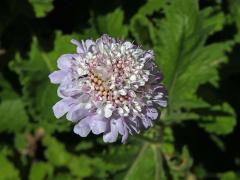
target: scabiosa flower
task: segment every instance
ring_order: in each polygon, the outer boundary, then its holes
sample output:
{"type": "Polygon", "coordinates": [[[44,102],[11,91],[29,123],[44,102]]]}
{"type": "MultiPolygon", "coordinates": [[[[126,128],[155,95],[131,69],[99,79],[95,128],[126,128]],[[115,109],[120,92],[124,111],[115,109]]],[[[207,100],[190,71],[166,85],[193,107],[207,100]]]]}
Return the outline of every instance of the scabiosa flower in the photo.
{"type": "Polygon", "coordinates": [[[153,121],[159,117],[159,108],[167,106],[166,90],[161,82],[163,78],[153,61],[154,59],[153,51],[146,51],[128,41],[117,40],[107,35],[104,35],[95,41],[89,40],[79,42],[75,40],[71,42],[77,46],[77,54],[65,54],[59,57],[57,64],[60,70],[56,71],[49,75],[51,82],[55,84],[60,84],[57,92],[59,97],[63,98],[53,106],[53,110],[56,117],[59,118],[67,113],[66,118],[75,123],[74,132],[82,137],[86,137],[91,131],[95,134],[99,134],[103,133],[103,138],[104,142],[116,142],[118,134],[122,135],[122,141],[124,144],[130,134],[138,133],[143,129],[153,126],[153,121]]]}

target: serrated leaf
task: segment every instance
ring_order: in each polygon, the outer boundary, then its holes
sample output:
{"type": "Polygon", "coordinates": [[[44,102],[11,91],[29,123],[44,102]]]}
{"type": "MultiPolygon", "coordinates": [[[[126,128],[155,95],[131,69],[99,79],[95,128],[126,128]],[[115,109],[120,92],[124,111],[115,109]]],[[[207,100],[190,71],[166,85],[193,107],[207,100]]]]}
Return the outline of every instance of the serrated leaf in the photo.
{"type": "Polygon", "coordinates": [[[104,16],[101,16],[97,17],[96,22],[93,22],[92,26],[94,27],[95,26],[98,32],[98,34],[102,35],[103,34],[108,34],[114,37],[119,38],[123,38],[127,36],[128,32],[127,26],[123,24],[124,18],[124,14],[122,10],[118,8],[112,12],[104,16]]]}
{"type": "Polygon", "coordinates": [[[26,126],[28,122],[28,118],[24,109],[24,107],[22,101],[19,99],[15,99],[17,100],[6,100],[0,103],[0,120],[1,118],[0,125],[0,132],[4,132],[2,131],[16,133],[22,130],[26,126]]]}
{"type": "Polygon", "coordinates": [[[169,110],[172,112],[176,111],[181,107],[185,106],[184,102],[187,100],[196,99],[196,91],[200,85],[209,82],[216,85],[218,80],[218,73],[217,69],[221,63],[226,62],[225,52],[230,49],[231,43],[227,42],[216,43],[205,45],[208,35],[215,31],[220,29],[219,24],[217,23],[210,23],[209,18],[209,13],[206,11],[199,11],[198,1],[194,0],[180,1],[182,0],[176,0],[167,8],[165,9],[166,17],[163,21],[159,22],[159,26],[160,30],[159,35],[159,42],[155,52],[156,52],[156,61],[160,66],[165,77],[165,83],[167,87],[169,95],[169,110]]]}
{"type": "Polygon", "coordinates": [[[0,101],[6,100],[10,100],[13,99],[13,100],[18,98],[18,96],[11,86],[7,81],[7,79],[6,81],[0,72],[0,101]]]}
{"type": "Polygon", "coordinates": [[[32,164],[29,176],[29,180],[42,180],[46,179],[47,176],[48,178],[52,176],[53,172],[53,168],[50,164],[43,162],[36,162],[32,164]]]}
{"type": "Polygon", "coordinates": [[[44,154],[45,154],[45,156],[52,165],[58,167],[68,165],[69,162],[71,157],[69,153],[68,154],[64,146],[64,145],[59,142],[54,138],[50,136],[45,136],[43,140],[43,145],[47,147],[44,154]]]}
{"type": "Polygon", "coordinates": [[[79,179],[81,179],[92,176],[94,174],[95,177],[101,178],[105,179],[107,176],[107,172],[114,169],[115,165],[110,163],[106,163],[104,160],[99,157],[90,157],[86,155],[81,154],[77,155],[71,153],[66,150],[65,146],[56,139],[50,136],[45,136],[43,139],[43,144],[46,148],[45,153],[44,151],[45,156],[49,163],[55,167],[66,167],[71,175],[71,176],[76,177],[79,179]]]}
{"type": "Polygon", "coordinates": [[[158,11],[163,8],[165,4],[168,1],[164,0],[148,0],[139,10],[137,14],[140,14],[145,16],[147,15],[151,15],[155,12],[158,11]]]}
{"type": "Polygon", "coordinates": [[[29,0],[29,1],[32,5],[36,15],[36,17],[40,18],[46,16],[47,13],[51,11],[54,7],[53,4],[53,0],[29,0]]]}
{"type": "Polygon", "coordinates": [[[234,22],[235,22],[238,32],[235,36],[235,40],[238,42],[240,42],[240,1],[234,0],[230,0],[229,3],[229,7],[231,18],[233,21],[234,22]]]}
{"type": "Polygon", "coordinates": [[[221,105],[212,106],[214,107],[209,107],[210,110],[208,115],[208,112],[204,113],[204,115],[199,118],[203,121],[200,121],[199,123],[200,127],[202,127],[207,131],[210,133],[213,133],[217,135],[223,135],[228,134],[232,132],[236,124],[236,117],[234,111],[229,104],[225,103],[221,105]]]}
{"type": "Polygon", "coordinates": [[[138,15],[137,13],[131,20],[130,25],[130,29],[134,37],[138,43],[145,45],[152,46],[155,42],[156,44],[156,35],[154,31],[154,28],[151,22],[144,16],[140,14],[138,15]]]}
{"type": "Polygon", "coordinates": [[[58,121],[54,116],[52,111],[52,107],[59,99],[56,94],[57,88],[56,86],[51,84],[49,81],[48,75],[54,70],[56,69],[56,64],[57,58],[61,55],[65,53],[69,53],[74,52],[75,47],[69,41],[74,37],[70,36],[65,36],[58,32],[57,31],[56,38],[54,44],[54,49],[50,52],[46,52],[42,50],[38,42],[35,38],[32,43],[31,50],[27,59],[23,59],[20,55],[16,55],[15,60],[10,63],[10,67],[16,72],[17,72],[20,78],[20,81],[23,87],[23,94],[24,100],[27,105],[32,116],[34,120],[38,122],[37,126],[41,126],[50,132],[57,130],[61,131],[68,129],[70,124],[66,121],[58,121]]]}
{"type": "Polygon", "coordinates": [[[166,2],[165,0],[148,0],[131,19],[130,24],[130,30],[136,41],[140,44],[151,47],[155,44],[157,40],[154,27],[152,21],[153,18],[151,18],[147,17],[151,15],[155,12],[158,12],[165,6],[166,2]]]}
{"type": "Polygon", "coordinates": [[[203,16],[205,20],[204,25],[206,27],[212,27],[212,31],[209,33],[210,35],[214,33],[223,29],[224,25],[226,20],[223,12],[218,12],[220,11],[216,10],[212,7],[208,7],[204,9],[200,12],[203,16]]]}
{"type": "Polygon", "coordinates": [[[3,155],[1,151],[0,156],[0,175],[1,173],[0,179],[3,180],[8,180],[12,179],[16,180],[20,179],[19,174],[19,172],[14,166],[7,158],[7,157],[4,156],[4,153],[3,155]]]}
{"type": "Polygon", "coordinates": [[[21,99],[13,90],[9,83],[3,78],[1,74],[0,75],[0,83],[1,81],[0,88],[3,90],[0,90],[0,132],[4,132],[17,133],[22,130],[27,126],[28,122],[28,117],[25,110],[24,105],[21,99]]]}

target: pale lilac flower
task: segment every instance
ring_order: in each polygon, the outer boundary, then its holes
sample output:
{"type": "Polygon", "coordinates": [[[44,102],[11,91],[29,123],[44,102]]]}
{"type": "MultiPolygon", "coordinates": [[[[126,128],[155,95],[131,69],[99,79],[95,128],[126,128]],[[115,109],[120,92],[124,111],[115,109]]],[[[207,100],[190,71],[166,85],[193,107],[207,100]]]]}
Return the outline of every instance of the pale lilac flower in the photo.
{"type": "Polygon", "coordinates": [[[167,103],[167,97],[165,88],[161,82],[163,78],[153,61],[154,59],[153,51],[146,51],[128,41],[123,41],[112,38],[107,35],[104,35],[95,41],[89,40],[79,42],[75,40],[71,42],[77,46],[77,54],[66,54],[59,57],[57,64],[59,69],[48,76],[53,84],[60,84],[57,93],[62,99],[53,106],[53,110],[56,117],[59,118],[67,113],[66,118],[75,123],[74,132],[82,137],[86,137],[91,131],[95,134],[99,134],[103,133],[103,138],[104,142],[116,142],[118,134],[122,135],[122,141],[124,144],[130,134],[138,133],[142,130],[154,125],[153,122],[159,118],[159,111],[161,107],[166,107],[167,103]]]}

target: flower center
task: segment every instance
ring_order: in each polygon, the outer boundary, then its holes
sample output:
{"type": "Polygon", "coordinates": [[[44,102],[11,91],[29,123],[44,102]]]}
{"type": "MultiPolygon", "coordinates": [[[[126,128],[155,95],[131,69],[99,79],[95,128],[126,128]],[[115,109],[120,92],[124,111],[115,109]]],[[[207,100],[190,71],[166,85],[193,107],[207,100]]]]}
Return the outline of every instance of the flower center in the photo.
{"type": "MultiPolygon", "coordinates": [[[[104,100],[110,102],[115,107],[119,107],[122,103],[126,102],[125,103],[129,100],[129,96],[127,95],[128,94],[124,95],[119,94],[117,88],[116,84],[118,84],[121,86],[124,81],[124,77],[125,69],[124,71],[125,63],[121,60],[120,60],[115,63],[111,65],[111,72],[107,73],[108,78],[103,78],[104,75],[100,72],[100,74],[97,69],[97,65],[95,63],[91,63],[89,67],[89,75],[90,83],[96,94],[99,100],[104,100]],[[112,77],[114,77],[115,81],[116,82],[111,82],[112,77]],[[114,88],[110,87],[113,83],[114,84],[114,88]]],[[[108,67],[105,67],[101,68],[105,71],[107,71],[108,67]]]]}

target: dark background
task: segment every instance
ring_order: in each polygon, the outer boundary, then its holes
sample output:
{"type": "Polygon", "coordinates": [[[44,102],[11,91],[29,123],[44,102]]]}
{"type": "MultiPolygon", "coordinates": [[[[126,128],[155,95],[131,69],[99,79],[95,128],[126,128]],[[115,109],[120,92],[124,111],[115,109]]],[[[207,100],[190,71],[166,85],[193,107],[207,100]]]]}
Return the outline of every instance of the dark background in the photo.
{"type": "MultiPolygon", "coordinates": [[[[0,0],[0,47],[1,51],[0,58],[0,69],[5,79],[9,81],[17,93],[21,94],[21,86],[16,73],[10,70],[8,63],[15,57],[15,53],[18,52],[24,57],[26,57],[32,41],[33,36],[37,37],[43,50],[49,51],[53,48],[54,32],[59,29],[65,34],[70,34],[74,32],[80,32],[84,28],[89,27],[89,19],[91,15],[95,16],[104,15],[118,7],[120,7],[124,10],[125,14],[124,22],[127,22],[145,2],[144,0],[91,0],[53,0],[54,9],[48,13],[44,18],[36,18],[34,11],[30,3],[26,0],[0,0]]],[[[221,99],[231,104],[237,115],[238,122],[233,132],[228,135],[219,137],[225,145],[225,151],[221,150],[211,139],[208,134],[194,123],[189,122],[179,126],[179,125],[173,127],[174,131],[174,136],[176,140],[176,147],[182,147],[183,144],[187,144],[195,163],[204,166],[209,175],[208,177],[211,179],[211,173],[229,171],[239,171],[240,161],[240,130],[239,117],[240,113],[239,109],[240,105],[240,63],[239,59],[240,55],[240,44],[236,42],[232,51],[228,53],[229,62],[221,66],[219,70],[220,76],[220,87],[217,89],[209,84],[205,84],[199,88],[198,93],[207,98],[211,97],[211,93],[217,96],[221,99]],[[202,94],[205,88],[209,89],[209,94],[202,94]]],[[[209,37],[208,42],[216,42],[224,40],[232,39],[237,32],[236,24],[232,22],[225,26],[224,29],[209,37]]],[[[219,2],[212,0],[201,0],[199,3],[201,9],[215,5],[219,2]]],[[[229,1],[225,0],[221,3],[221,9],[225,14],[229,14],[229,1]]],[[[0,138],[9,138],[9,135],[4,134],[0,138]]]]}

